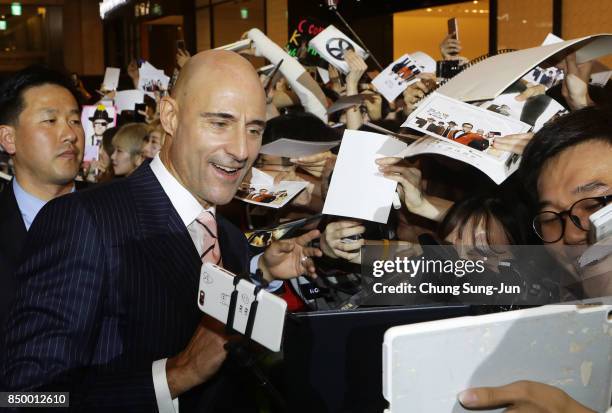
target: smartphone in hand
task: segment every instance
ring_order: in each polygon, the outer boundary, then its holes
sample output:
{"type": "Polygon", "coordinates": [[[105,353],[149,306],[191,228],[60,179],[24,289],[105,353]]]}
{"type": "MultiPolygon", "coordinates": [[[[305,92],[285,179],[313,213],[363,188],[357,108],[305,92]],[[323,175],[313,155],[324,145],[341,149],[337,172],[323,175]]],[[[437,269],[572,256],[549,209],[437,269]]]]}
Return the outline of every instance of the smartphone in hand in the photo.
{"type": "Polygon", "coordinates": [[[448,29],[448,34],[452,36],[450,37],[456,40],[459,40],[458,35],[458,25],[457,18],[453,17],[447,21],[448,29]]]}

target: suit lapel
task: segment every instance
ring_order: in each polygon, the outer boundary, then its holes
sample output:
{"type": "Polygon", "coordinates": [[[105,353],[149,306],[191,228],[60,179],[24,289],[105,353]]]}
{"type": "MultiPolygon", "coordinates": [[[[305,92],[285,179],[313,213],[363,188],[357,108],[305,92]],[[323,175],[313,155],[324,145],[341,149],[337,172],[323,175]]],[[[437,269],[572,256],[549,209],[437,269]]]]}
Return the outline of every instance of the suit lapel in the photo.
{"type": "Polygon", "coordinates": [[[148,257],[155,265],[156,272],[162,275],[172,287],[173,292],[177,294],[183,303],[191,308],[196,299],[197,288],[199,281],[199,275],[202,263],[187,229],[180,218],[148,164],[144,164],[129,179],[141,228],[141,242],[148,257]]]}
{"type": "MultiPolygon", "coordinates": [[[[177,292],[189,305],[193,302],[199,282],[199,275],[202,264],[201,259],[187,229],[148,164],[144,164],[129,179],[143,236],[141,241],[145,244],[144,248],[150,259],[154,262],[173,285],[177,292]]],[[[242,245],[237,245],[236,233],[232,237],[231,228],[232,224],[221,216],[217,214],[218,238],[224,267],[233,273],[248,275],[248,250],[242,245]]]]}

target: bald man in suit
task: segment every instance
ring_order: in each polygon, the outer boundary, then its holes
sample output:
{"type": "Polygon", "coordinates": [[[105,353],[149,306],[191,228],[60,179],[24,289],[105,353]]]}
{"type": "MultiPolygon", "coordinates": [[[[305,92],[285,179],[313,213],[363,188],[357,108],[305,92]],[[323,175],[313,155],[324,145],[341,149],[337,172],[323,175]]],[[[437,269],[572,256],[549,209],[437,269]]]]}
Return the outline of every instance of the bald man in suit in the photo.
{"type": "Polygon", "coordinates": [[[255,407],[245,391],[244,374],[227,361],[226,338],[197,308],[199,275],[202,262],[215,262],[238,275],[257,273],[261,283],[272,283],[306,273],[315,274],[310,256],[321,256],[320,250],[306,246],[320,234],[315,230],[295,239],[273,243],[261,256],[250,258],[245,236],[234,225],[216,213],[216,206],[229,202],[258,154],[265,123],[265,94],[251,63],[233,52],[207,51],[191,57],[182,70],[172,95],[161,100],[159,117],[167,138],[160,154],[128,177],[105,186],[63,197],[45,206],[33,226],[24,251],[25,261],[16,274],[20,282],[17,302],[7,327],[7,352],[4,364],[5,388],[12,390],[69,390],[71,407],[85,411],[173,412],[180,411],[232,412],[253,411],[255,407]]]}

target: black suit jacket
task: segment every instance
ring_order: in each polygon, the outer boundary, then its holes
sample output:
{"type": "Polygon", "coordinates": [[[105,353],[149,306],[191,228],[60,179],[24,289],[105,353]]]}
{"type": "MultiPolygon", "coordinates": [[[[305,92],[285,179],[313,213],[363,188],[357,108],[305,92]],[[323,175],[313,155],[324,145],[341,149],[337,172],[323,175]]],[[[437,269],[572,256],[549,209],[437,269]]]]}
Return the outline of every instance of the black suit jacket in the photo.
{"type": "MultiPolygon", "coordinates": [[[[185,348],[202,316],[196,304],[201,260],[187,230],[147,163],[142,165],[131,177],[92,189],[71,194],[49,202],[40,212],[30,230],[24,249],[24,262],[17,272],[19,287],[16,301],[6,325],[6,354],[4,368],[6,386],[12,390],[70,390],[71,404],[76,410],[145,412],[157,410],[151,370],[152,361],[176,355],[185,348]]],[[[230,223],[218,216],[218,234],[224,267],[235,273],[247,273],[249,259],[248,246],[243,234],[230,223]]],[[[212,380],[186,394],[179,402],[181,413],[191,411],[197,405],[205,411],[223,411],[215,397],[221,393],[228,376],[222,371],[212,380]]],[[[225,400],[225,406],[232,412],[231,400],[225,400]]]]}
{"type": "MultiPolygon", "coordinates": [[[[15,273],[22,248],[25,242],[27,231],[13,191],[12,181],[7,184],[2,192],[0,192],[0,300],[0,325],[4,324],[10,304],[13,300],[16,287],[15,273]]],[[[0,335],[0,354],[4,354],[2,346],[3,341],[0,335]]]]}
{"type": "MultiPolygon", "coordinates": [[[[27,234],[27,230],[17,203],[13,188],[13,182],[12,180],[5,185],[0,195],[0,309],[0,334],[14,297],[17,286],[15,275],[21,256],[22,249],[25,243],[27,234]]],[[[84,189],[87,183],[83,183],[75,182],[77,189],[84,189]]],[[[0,355],[4,353],[2,346],[4,341],[0,335],[0,355]]]]}

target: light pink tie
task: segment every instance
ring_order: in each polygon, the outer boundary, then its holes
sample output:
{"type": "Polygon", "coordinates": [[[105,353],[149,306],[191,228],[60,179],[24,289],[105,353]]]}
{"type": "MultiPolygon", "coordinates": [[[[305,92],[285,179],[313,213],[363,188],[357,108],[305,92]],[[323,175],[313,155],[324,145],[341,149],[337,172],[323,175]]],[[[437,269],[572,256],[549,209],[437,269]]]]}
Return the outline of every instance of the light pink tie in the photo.
{"type": "Polygon", "coordinates": [[[203,263],[210,262],[222,266],[220,249],[217,237],[217,226],[215,217],[213,213],[209,211],[205,211],[197,217],[197,221],[204,229],[203,233],[202,246],[203,247],[201,257],[203,263]]]}

